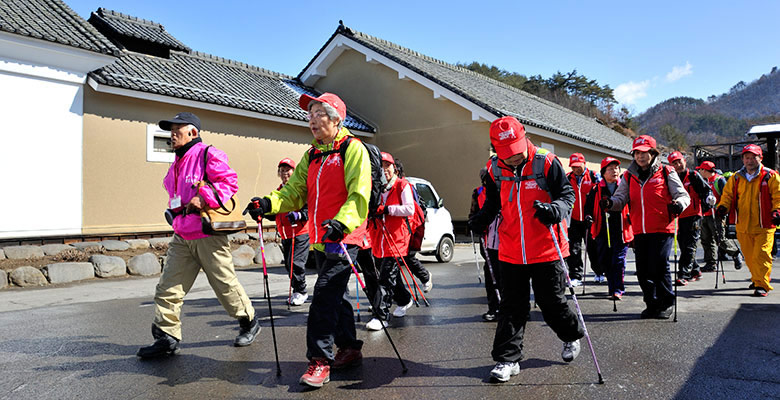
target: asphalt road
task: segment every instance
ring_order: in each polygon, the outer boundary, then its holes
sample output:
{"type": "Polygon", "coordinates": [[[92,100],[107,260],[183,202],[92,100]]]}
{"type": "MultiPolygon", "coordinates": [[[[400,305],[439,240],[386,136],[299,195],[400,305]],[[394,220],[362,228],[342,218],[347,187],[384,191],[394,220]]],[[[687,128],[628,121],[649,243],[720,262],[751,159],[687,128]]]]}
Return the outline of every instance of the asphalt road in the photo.
{"type": "Polygon", "coordinates": [[[243,269],[238,273],[264,322],[258,341],[248,348],[231,347],[238,326],[224,311],[201,275],[183,307],[184,339],[180,355],[156,361],[141,361],[134,355],[139,347],[151,343],[152,297],[157,278],[100,280],[75,285],[41,289],[11,289],[0,291],[0,399],[158,399],[273,398],[450,399],[454,398],[699,399],[780,398],[780,294],[773,293],[761,299],[750,296],[747,268],[735,272],[731,262],[726,263],[727,283],[714,290],[715,275],[708,272],[703,280],[680,289],[678,322],[638,319],[643,305],[631,262],[627,276],[628,293],[613,312],[613,303],[606,298],[606,286],[590,284],[577,293],[605,382],[599,386],[592,357],[584,340],[582,354],[569,365],[560,359],[561,343],[534,309],[527,328],[522,371],[507,384],[490,383],[487,375],[494,364],[489,355],[496,324],[481,322],[480,316],[486,309],[484,286],[478,283],[471,247],[457,246],[454,260],[449,264],[425,263],[434,276],[434,289],[427,295],[432,307],[411,308],[405,318],[392,320],[390,333],[410,371],[404,374],[384,334],[362,329],[368,318],[361,292],[362,310],[358,336],[365,341],[363,366],[349,371],[331,373],[331,382],[321,389],[311,391],[297,383],[305,368],[305,324],[308,305],[286,310],[287,279],[281,267],[270,269],[271,289],[282,376],[277,377],[267,303],[263,298],[261,269],[243,269]]]}

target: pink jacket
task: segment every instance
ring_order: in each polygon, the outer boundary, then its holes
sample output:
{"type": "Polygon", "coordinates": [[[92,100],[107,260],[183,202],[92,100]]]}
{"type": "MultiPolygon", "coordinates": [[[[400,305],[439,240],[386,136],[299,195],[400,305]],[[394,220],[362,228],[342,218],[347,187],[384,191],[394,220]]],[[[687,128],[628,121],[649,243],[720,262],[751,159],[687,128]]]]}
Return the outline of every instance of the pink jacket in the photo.
{"type": "MultiPolygon", "coordinates": [[[[169,209],[176,194],[181,197],[181,206],[173,211],[179,211],[189,203],[191,199],[197,195],[198,191],[194,185],[203,178],[203,162],[204,150],[208,147],[201,142],[194,145],[181,157],[177,157],[163,180],[163,185],[169,195],[169,209]]],[[[224,204],[228,205],[231,197],[236,193],[238,189],[236,172],[229,167],[227,155],[219,149],[212,147],[209,150],[206,172],[209,179],[219,193],[220,198],[224,204]]],[[[200,215],[196,214],[178,215],[173,222],[174,232],[186,240],[200,239],[209,236],[202,232],[200,215]]],[[[207,185],[200,189],[199,193],[210,207],[215,208],[219,206],[213,192],[207,185]]]]}

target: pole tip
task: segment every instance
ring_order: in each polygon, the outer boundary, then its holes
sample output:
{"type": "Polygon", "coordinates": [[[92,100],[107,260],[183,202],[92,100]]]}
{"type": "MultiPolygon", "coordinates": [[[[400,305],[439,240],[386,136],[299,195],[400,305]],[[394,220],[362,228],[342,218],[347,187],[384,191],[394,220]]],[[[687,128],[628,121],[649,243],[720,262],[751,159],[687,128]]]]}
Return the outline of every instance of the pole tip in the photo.
{"type": "Polygon", "coordinates": [[[402,374],[406,374],[408,372],[408,368],[404,367],[402,370],[402,374]]]}

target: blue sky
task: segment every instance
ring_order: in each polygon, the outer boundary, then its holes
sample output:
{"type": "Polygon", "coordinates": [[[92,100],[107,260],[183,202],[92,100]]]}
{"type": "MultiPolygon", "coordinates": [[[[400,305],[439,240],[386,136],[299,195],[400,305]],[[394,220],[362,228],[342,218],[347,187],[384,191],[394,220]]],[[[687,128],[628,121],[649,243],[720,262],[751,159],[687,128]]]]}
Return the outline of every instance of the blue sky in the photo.
{"type": "Polygon", "coordinates": [[[618,99],[636,114],[668,98],[682,96],[701,98],[726,92],[739,81],[751,82],[780,64],[780,1],[661,1],[643,2],[621,1],[516,1],[512,2],[472,1],[301,1],[297,2],[169,0],[64,0],[85,19],[99,6],[161,23],[173,35],[193,49],[291,75],[297,75],[335,30],[341,18],[349,27],[451,63],[477,61],[529,76],[539,74],[546,78],[557,71],[566,72],[572,70],[613,88],[618,99]]]}

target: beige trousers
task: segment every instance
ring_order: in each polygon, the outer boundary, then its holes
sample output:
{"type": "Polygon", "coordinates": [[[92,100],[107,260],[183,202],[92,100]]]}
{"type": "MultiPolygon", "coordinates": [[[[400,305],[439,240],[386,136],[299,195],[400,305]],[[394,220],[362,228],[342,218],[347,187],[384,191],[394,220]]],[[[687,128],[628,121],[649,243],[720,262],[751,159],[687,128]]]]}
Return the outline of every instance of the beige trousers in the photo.
{"type": "Polygon", "coordinates": [[[175,234],[167,252],[167,258],[155,294],[155,317],[154,324],[169,335],[181,340],[181,323],[180,316],[183,299],[192,287],[199,271],[203,270],[219,301],[232,318],[254,318],[255,312],[250,300],[237,278],[235,272],[227,236],[214,236],[193,240],[185,240],[175,234]]]}

